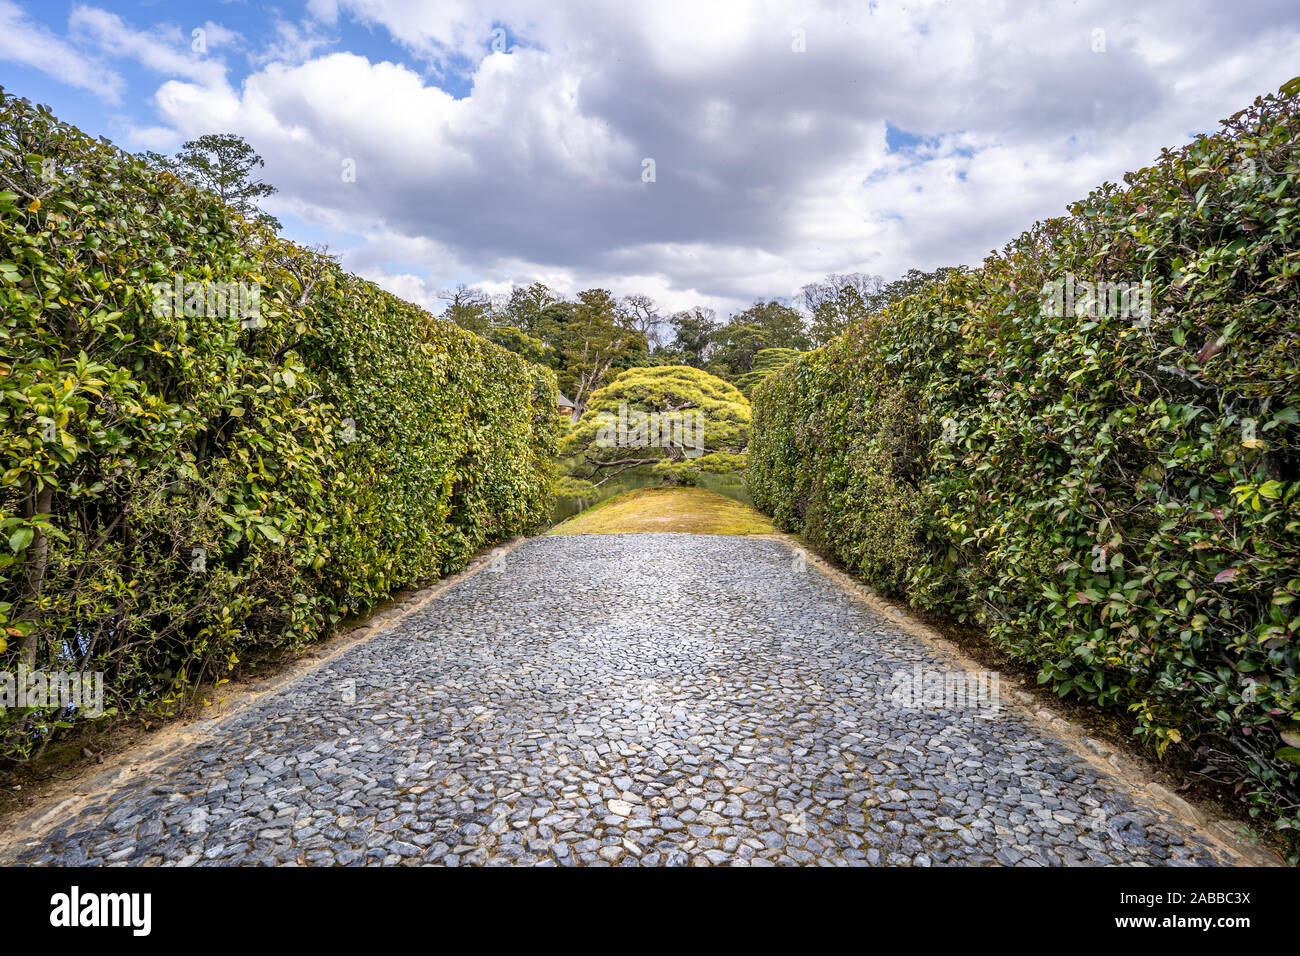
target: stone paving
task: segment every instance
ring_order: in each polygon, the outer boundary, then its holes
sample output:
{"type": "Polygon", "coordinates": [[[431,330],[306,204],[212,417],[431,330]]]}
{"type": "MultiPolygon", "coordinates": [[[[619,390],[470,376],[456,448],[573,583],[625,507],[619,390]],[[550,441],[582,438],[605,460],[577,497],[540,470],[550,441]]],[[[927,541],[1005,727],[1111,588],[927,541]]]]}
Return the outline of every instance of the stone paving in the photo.
{"type": "Polygon", "coordinates": [[[730,865],[986,865],[1211,864],[1229,861],[1161,810],[1132,804],[1128,789],[1100,773],[1034,720],[989,696],[908,698],[911,679],[954,667],[897,625],[875,614],[777,540],[667,533],[534,538],[384,631],[225,719],[219,729],[110,793],[92,799],[77,816],[18,852],[17,862],[45,864],[730,865]]]}

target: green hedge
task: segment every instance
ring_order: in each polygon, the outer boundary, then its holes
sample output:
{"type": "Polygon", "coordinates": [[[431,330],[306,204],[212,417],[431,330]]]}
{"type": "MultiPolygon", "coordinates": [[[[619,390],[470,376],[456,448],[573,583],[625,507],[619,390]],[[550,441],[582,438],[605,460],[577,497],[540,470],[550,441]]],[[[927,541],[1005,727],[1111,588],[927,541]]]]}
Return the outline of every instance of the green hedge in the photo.
{"type": "MultiPolygon", "coordinates": [[[[554,374],[346,273],[328,258],[293,245],[233,214],[216,200],[0,90],[0,523],[0,670],[103,671],[108,706],[119,713],[166,706],[204,680],[218,678],[249,649],[296,645],[328,634],[344,614],[366,608],[394,590],[456,570],[482,544],[544,525],[553,507],[554,458],[560,425],[554,374]],[[174,285],[181,282],[243,283],[250,294],[242,312],[191,295],[174,316],[154,283],[174,285]]],[[[0,712],[0,760],[30,757],[79,717],[58,709],[0,712]]]]}
{"type": "Polygon", "coordinates": [[[1056,692],[1130,710],[1140,735],[1157,750],[1197,746],[1208,773],[1240,784],[1255,806],[1289,828],[1300,824],[1297,640],[1299,583],[1300,377],[1298,79],[1226,121],[1220,129],[1072,205],[1069,217],[1040,223],[989,259],[892,306],[770,377],[756,389],[747,478],[754,502],[781,526],[804,534],[884,591],[977,624],[1013,655],[1033,663],[1056,692]],[[1065,278],[1150,285],[1150,318],[1078,299],[1073,310],[1056,307],[1042,290],[1065,278]]]}

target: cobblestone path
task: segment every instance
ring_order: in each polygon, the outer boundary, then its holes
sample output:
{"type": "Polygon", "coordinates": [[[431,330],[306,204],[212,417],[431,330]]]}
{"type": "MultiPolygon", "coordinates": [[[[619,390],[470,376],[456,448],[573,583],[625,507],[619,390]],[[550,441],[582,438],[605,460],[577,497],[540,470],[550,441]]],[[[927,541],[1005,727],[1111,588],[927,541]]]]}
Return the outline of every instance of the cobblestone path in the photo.
{"type": "Polygon", "coordinates": [[[954,666],[896,624],[877,615],[776,540],[663,534],[535,538],[367,641],[226,718],[220,728],[107,794],[18,853],[17,862],[197,865],[231,864],[660,865],[936,865],[1203,864],[1228,861],[1161,810],[1132,804],[1128,792],[1021,711],[988,697],[910,701],[899,690],[954,666]]]}

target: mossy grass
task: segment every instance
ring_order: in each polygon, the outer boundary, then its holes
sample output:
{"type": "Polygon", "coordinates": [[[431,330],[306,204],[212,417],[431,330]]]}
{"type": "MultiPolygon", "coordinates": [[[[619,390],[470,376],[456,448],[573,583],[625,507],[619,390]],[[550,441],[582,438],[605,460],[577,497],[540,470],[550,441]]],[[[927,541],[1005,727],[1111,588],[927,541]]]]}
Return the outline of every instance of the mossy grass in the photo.
{"type": "Polygon", "coordinates": [[[767,518],[750,507],[732,499],[697,487],[660,486],[633,490],[611,497],[564,521],[550,531],[552,535],[623,533],[632,532],[672,532],[734,535],[769,534],[777,531],[767,518]]]}

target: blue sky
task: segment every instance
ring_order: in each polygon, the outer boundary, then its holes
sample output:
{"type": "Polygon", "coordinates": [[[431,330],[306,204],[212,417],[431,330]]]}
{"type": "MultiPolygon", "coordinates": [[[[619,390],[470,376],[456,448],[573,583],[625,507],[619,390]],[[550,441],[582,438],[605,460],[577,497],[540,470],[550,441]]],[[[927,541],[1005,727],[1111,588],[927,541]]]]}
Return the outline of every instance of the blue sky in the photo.
{"type": "Polygon", "coordinates": [[[1300,5],[1292,3],[1132,2],[812,2],[524,2],[520,0],[310,0],[304,3],[0,0],[0,85],[127,149],[169,151],[205,132],[239,132],[266,158],[265,178],[281,191],[265,203],[292,239],[329,244],[349,268],[437,311],[440,291],[463,281],[496,295],[537,278],[568,294],[599,284],[619,294],[649,293],[665,312],[700,304],[724,314],[766,297],[783,297],[826,274],[862,271],[892,277],[908,269],[975,262],[1027,226],[1199,132],[1300,72],[1300,5]],[[644,160],[654,159],[655,181],[643,181],[644,160]],[[339,173],[351,162],[355,183],[339,173]]]}

